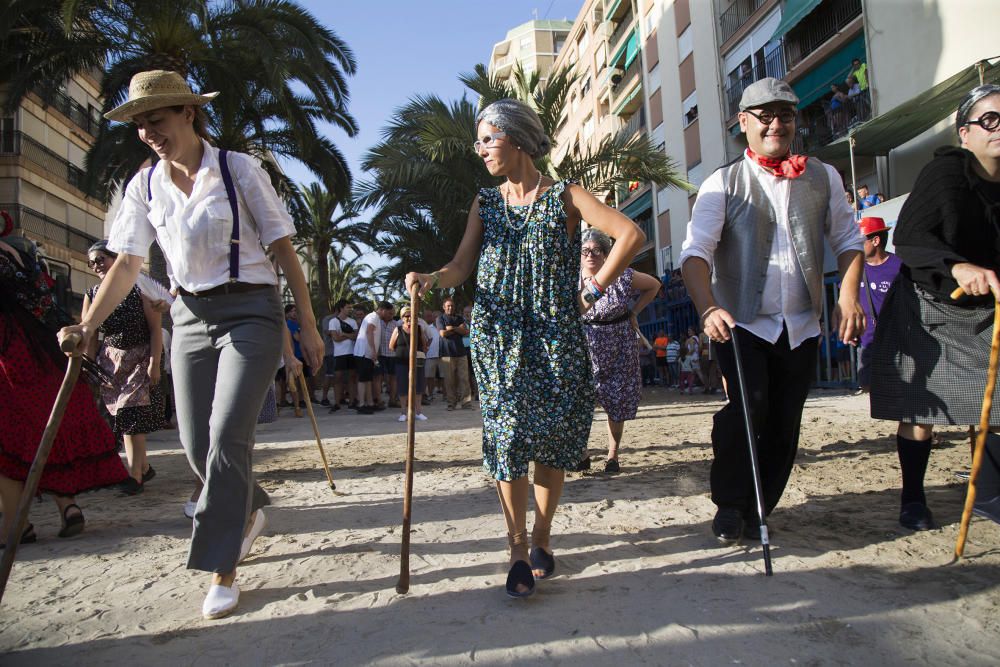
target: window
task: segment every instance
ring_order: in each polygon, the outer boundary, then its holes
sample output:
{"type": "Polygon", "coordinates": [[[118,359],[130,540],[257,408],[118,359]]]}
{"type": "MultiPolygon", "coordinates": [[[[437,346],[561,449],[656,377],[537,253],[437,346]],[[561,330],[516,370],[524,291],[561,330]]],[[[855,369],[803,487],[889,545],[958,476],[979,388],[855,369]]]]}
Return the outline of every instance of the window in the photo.
{"type": "Polygon", "coordinates": [[[654,92],[661,87],[661,78],[659,68],[659,62],[647,73],[647,85],[648,89],[651,93],[654,92]]]}
{"type": "Polygon", "coordinates": [[[656,30],[662,14],[662,9],[659,3],[656,3],[649,11],[646,15],[644,20],[645,22],[645,36],[652,35],[656,30]]]}
{"type": "Polygon", "coordinates": [[[596,53],[596,67],[599,69],[603,67],[606,63],[607,59],[607,42],[602,42],[599,46],[596,53]]]}
{"type": "Polygon", "coordinates": [[[584,28],[579,39],[577,43],[577,48],[581,54],[585,53],[590,41],[589,32],[584,28]]]}
{"type": "Polygon", "coordinates": [[[534,60],[530,59],[526,59],[521,63],[524,73],[528,74],[532,73],[535,69],[535,64],[534,60]]]}
{"type": "Polygon", "coordinates": [[[565,45],[566,41],[565,35],[555,36],[554,43],[554,51],[557,55],[565,45]]]}
{"type": "Polygon", "coordinates": [[[575,46],[572,46],[570,52],[568,59],[568,64],[573,65],[578,61],[578,54],[577,50],[575,46]]]}
{"type": "Polygon", "coordinates": [[[579,108],[580,98],[574,94],[571,98],[570,106],[572,114],[575,114],[579,108]]]}
{"type": "Polygon", "coordinates": [[[658,214],[659,213],[661,214],[669,209],[669,197],[670,191],[666,188],[658,188],[656,196],[658,214]]]}
{"type": "Polygon", "coordinates": [[[682,103],[682,123],[685,128],[692,123],[698,118],[697,99],[697,92],[693,91],[682,103]]]}
{"type": "Polygon", "coordinates": [[[678,55],[678,61],[682,62],[693,52],[692,33],[692,26],[689,25],[678,37],[677,41],[678,55]]]}
{"type": "Polygon", "coordinates": [[[581,87],[581,97],[586,97],[591,89],[592,79],[590,76],[587,76],[583,83],[581,87]]]}
{"type": "Polygon", "coordinates": [[[11,117],[0,118],[0,153],[13,154],[15,151],[15,119],[11,117]]]}
{"type": "Polygon", "coordinates": [[[584,122],[582,132],[583,140],[585,141],[589,140],[594,133],[595,122],[594,121],[593,115],[589,115],[584,122]]]}
{"type": "Polygon", "coordinates": [[[521,38],[519,43],[519,47],[521,51],[527,51],[532,50],[533,42],[531,34],[521,38]]]}

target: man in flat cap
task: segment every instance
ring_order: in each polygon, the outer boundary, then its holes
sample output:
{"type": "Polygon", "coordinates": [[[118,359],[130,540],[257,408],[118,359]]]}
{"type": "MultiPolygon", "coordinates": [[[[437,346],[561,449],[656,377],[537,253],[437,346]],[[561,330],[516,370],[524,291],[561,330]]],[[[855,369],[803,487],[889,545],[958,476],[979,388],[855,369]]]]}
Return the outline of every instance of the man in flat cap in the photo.
{"type": "Polygon", "coordinates": [[[699,190],[680,258],[684,282],[700,316],[702,328],[710,338],[727,385],[730,402],[714,416],[712,439],[714,457],[710,477],[712,500],[718,507],[711,530],[725,544],[757,536],[758,520],[731,334],[732,327],[739,327],[738,338],[758,455],[766,514],[775,508],[787,483],[796,453],[803,406],[813,378],[825,295],[823,282],[824,240],[830,243],[843,280],[839,300],[832,312],[840,339],[855,345],[864,328],[864,316],[857,297],[863,266],[863,241],[843,193],[845,188],[837,171],[820,161],[789,153],[796,128],[796,95],[786,82],[767,77],[745,88],[738,117],[749,146],[742,156],[708,176],[699,190]]]}

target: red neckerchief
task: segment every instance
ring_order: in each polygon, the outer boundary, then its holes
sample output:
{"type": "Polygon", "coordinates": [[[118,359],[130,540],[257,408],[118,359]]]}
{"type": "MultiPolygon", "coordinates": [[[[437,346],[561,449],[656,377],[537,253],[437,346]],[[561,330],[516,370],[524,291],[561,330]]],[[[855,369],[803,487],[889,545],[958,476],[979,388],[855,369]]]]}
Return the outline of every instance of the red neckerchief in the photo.
{"type": "Polygon", "coordinates": [[[806,166],[807,156],[801,155],[788,154],[782,158],[770,158],[758,155],[751,149],[747,147],[747,155],[761,166],[768,170],[776,177],[786,177],[792,179],[796,178],[804,173],[806,166]]]}

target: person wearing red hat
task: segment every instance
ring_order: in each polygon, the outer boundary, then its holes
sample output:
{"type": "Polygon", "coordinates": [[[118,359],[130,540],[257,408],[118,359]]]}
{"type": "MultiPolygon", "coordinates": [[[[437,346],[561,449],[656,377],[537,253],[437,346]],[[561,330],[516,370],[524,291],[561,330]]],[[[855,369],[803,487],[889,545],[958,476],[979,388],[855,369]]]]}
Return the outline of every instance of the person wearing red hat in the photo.
{"type": "Polygon", "coordinates": [[[899,272],[902,262],[896,255],[886,250],[889,234],[889,229],[882,218],[874,217],[864,217],[859,222],[860,231],[865,238],[864,249],[865,264],[863,271],[860,302],[865,313],[867,326],[861,337],[858,370],[858,381],[862,390],[868,393],[871,383],[871,349],[879,316],[886,294],[899,272]]]}

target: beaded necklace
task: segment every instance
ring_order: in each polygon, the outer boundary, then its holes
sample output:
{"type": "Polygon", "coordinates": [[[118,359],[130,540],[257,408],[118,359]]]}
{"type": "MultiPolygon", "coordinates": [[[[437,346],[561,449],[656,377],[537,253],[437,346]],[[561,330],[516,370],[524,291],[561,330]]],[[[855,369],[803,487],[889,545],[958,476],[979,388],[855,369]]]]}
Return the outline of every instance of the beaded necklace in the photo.
{"type": "Polygon", "coordinates": [[[520,226],[513,224],[509,215],[509,207],[508,203],[510,186],[510,181],[507,182],[508,187],[506,192],[504,192],[504,215],[508,226],[517,231],[524,229],[527,225],[532,215],[535,205],[538,200],[538,196],[542,179],[542,174],[540,170],[538,180],[534,189],[534,195],[530,206],[523,222],[520,226]]]}

